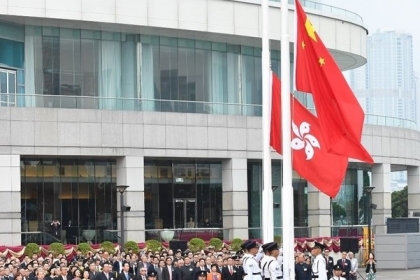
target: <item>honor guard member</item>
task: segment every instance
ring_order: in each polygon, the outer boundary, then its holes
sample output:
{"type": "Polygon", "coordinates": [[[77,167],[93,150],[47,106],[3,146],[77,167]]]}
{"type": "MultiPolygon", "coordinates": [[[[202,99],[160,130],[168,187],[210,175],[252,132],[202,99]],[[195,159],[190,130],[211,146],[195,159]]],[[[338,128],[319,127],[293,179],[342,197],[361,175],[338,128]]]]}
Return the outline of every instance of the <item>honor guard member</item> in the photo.
{"type": "Polygon", "coordinates": [[[148,280],[156,280],[157,274],[157,272],[153,270],[151,270],[150,272],[149,270],[148,276],[148,280]]]}
{"type": "Polygon", "coordinates": [[[258,262],[255,258],[255,256],[258,252],[259,247],[255,241],[247,240],[249,241],[244,242],[241,246],[245,251],[245,253],[243,257],[243,265],[245,276],[244,275],[244,280],[261,280],[261,270],[258,262]]]}
{"type": "Polygon", "coordinates": [[[279,255],[279,248],[277,243],[276,242],[272,242],[267,246],[266,247],[266,251],[267,251],[269,255],[264,265],[263,270],[264,280],[278,280],[283,278],[283,276],[281,268],[279,263],[277,259],[279,255]]]}
{"type": "Polygon", "coordinates": [[[342,272],[342,267],[338,264],[333,267],[334,272],[334,276],[329,280],[345,280],[347,279],[341,276],[342,272]]]}
{"type": "Polygon", "coordinates": [[[260,262],[260,266],[261,270],[262,278],[265,278],[264,271],[265,263],[266,265],[268,258],[269,260],[269,252],[265,249],[273,242],[269,242],[262,245],[261,247],[264,253],[264,255],[261,260],[260,262]]]}
{"type": "Polygon", "coordinates": [[[325,258],[322,256],[322,252],[325,248],[323,244],[316,242],[311,252],[312,254],[315,258],[312,265],[312,278],[316,280],[328,280],[327,275],[325,258]]]}

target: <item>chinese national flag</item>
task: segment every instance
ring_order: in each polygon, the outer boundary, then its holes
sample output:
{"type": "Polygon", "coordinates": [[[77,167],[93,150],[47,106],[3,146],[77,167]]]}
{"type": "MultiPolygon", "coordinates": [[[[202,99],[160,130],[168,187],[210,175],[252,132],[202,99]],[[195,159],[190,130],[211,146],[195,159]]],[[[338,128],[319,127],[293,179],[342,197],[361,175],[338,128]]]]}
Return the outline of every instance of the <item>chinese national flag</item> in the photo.
{"type": "MultiPolygon", "coordinates": [[[[297,99],[291,96],[292,126],[292,162],[294,170],[302,177],[319,189],[322,192],[333,198],[337,195],[346,173],[348,163],[348,159],[345,157],[329,153],[326,148],[317,117],[307,110],[297,99]]],[[[272,76],[272,102],[271,119],[270,144],[278,153],[282,154],[282,145],[281,134],[282,130],[281,123],[281,105],[280,80],[274,73],[272,76]]]]}
{"type": "Polygon", "coordinates": [[[364,113],[359,103],[342,74],[338,66],[316,32],[300,4],[298,0],[296,0],[297,24],[296,89],[303,92],[312,93],[317,114],[326,146],[329,152],[340,155],[357,159],[369,163],[373,164],[373,159],[361,144],[361,138],[364,120],[364,113]]]}

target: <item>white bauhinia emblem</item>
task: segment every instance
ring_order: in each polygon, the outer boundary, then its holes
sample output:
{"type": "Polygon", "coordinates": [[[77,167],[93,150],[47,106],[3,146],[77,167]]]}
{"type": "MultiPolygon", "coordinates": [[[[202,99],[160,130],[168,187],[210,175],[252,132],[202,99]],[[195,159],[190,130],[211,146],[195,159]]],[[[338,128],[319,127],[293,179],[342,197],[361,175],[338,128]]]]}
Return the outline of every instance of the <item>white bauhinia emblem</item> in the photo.
{"type": "Polygon", "coordinates": [[[306,156],[306,160],[310,160],[313,158],[314,154],[314,147],[316,148],[320,148],[320,146],[319,142],[313,135],[309,133],[310,131],[310,124],[306,122],[302,122],[299,128],[292,120],[292,126],[293,132],[296,137],[292,139],[291,145],[292,149],[297,150],[305,149],[306,156]]]}

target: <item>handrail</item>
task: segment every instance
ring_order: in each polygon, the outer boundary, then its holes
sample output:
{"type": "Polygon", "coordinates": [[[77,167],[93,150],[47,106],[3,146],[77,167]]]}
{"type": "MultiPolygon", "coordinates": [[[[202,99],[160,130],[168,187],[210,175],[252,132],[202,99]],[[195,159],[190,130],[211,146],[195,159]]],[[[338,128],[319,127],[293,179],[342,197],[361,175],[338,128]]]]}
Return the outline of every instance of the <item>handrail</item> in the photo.
{"type": "MultiPolygon", "coordinates": [[[[0,102],[2,106],[17,107],[63,108],[72,109],[94,109],[138,111],[171,112],[228,115],[257,116],[262,116],[262,104],[255,104],[224,102],[196,101],[188,100],[178,100],[156,99],[121,97],[80,96],[64,95],[50,95],[28,94],[0,94],[0,102]]],[[[365,114],[365,124],[378,125],[416,129],[417,127],[416,123],[412,120],[396,117],[374,114],[365,114]]],[[[313,108],[309,108],[310,111],[314,112],[313,108]]]]}
{"type": "MultiPolygon", "coordinates": [[[[314,9],[323,12],[329,13],[347,18],[350,20],[356,21],[362,23],[363,23],[363,18],[358,14],[345,9],[334,6],[316,2],[314,1],[306,0],[302,0],[300,1],[303,7],[314,9]]],[[[289,0],[289,5],[294,5],[294,0],[289,0]]],[[[269,0],[272,2],[279,2],[282,0],[269,0]]]]}

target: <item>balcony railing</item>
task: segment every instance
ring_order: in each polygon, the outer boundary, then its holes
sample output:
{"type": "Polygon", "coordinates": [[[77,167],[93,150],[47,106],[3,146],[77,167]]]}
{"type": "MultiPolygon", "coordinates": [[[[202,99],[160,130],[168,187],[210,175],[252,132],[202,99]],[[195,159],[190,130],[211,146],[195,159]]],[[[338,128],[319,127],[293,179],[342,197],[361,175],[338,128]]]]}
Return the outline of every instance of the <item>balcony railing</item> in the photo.
{"type": "MultiPolygon", "coordinates": [[[[0,105],[3,107],[27,107],[50,108],[86,109],[105,110],[140,111],[170,112],[226,115],[257,116],[262,116],[262,105],[256,104],[247,104],[199,101],[177,100],[147,99],[116,97],[78,96],[56,95],[17,94],[16,94],[0,94],[0,105]]],[[[416,122],[408,119],[372,114],[366,114],[365,119],[365,124],[416,129],[416,122]]]]}
{"type": "MultiPolygon", "coordinates": [[[[304,7],[314,9],[326,14],[329,14],[342,17],[343,18],[356,22],[363,23],[363,20],[361,16],[353,12],[337,7],[313,1],[305,0],[300,0],[301,3],[304,7]]],[[[290,5],[294,5],[294,0],[288,0],[288,1],[290,5]]],[[[269,0],[272,2],[281,2],[281,0],[269,0]]]]}

